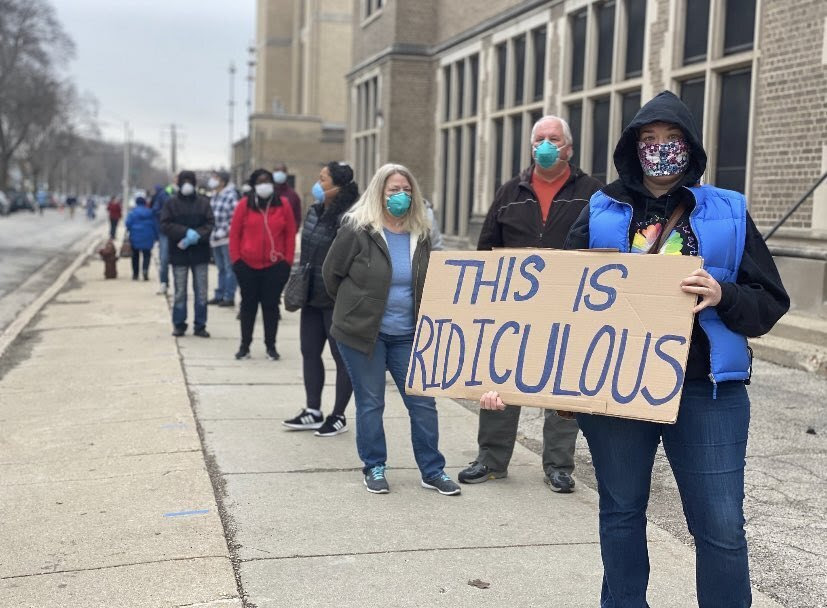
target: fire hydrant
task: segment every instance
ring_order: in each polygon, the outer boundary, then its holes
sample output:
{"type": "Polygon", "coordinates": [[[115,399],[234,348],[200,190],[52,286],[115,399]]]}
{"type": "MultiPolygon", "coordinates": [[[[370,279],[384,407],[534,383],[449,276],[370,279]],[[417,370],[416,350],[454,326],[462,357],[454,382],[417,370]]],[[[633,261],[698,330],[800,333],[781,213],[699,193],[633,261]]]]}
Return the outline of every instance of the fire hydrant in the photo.
{"type": "Polygon", "coordinates": [[[104,273],[105,279],[117,279],[117,270],[116,263],[118,258],[115,245],[112,239],[110,239],[97,251],[105,264],[104,273]]]}

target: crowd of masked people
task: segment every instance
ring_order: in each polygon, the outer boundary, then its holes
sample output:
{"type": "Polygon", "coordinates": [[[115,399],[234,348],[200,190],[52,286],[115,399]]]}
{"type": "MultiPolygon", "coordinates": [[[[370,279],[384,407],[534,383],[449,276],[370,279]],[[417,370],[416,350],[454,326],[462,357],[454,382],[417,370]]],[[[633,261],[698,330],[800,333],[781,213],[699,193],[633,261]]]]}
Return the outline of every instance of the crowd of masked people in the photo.
{"type": "MultiPolygon", "coordinates": [[[[612,248],[624,253],[702,256],[704,267],[681,281],[680,289],[698,298],[678,421],[671,425],[602,416],[545,411],[542,458],[544,480],[551,490],[565,495],[574,491],[574,446],[582,429],[590,449],[598,484],[601,552],[604,566],[601,606],[645,607],[649,568],[646,534],[646,511],[655,452],[661,441],[675,477],[697,553],[697,594],[699,606],[749,606],[751,600],[743,510],[745,457],[750,407],[746,389],[751,373],[751,355],[745,339],[767,333],[790,305],[774,261],[747,211],[744,194],[701,183],[707,161],[696,119],[676,96],[665,91],[644,105],[623,131],[613,154],[618,178],[606,186],[572,164],[574,149],[570,127],[558,116],[546,116],[534,123],[530,136],[531,164],[496,190],[476,248],[612,248]]],[[[282,424],[328,438],[347,431],[346,408],[354,396],[357,448],[366,489],[378,495],[390,492],[383,418],[388,371],[411,417],[411,440],[423,487],[449,496],[462,490],[445,472],[445,459],[439,449],[438,414],[433,397],[406,395],[404,384],[430,253],[442,245],[432,210],[411,171],[397,163],[381,166],[361,193],[349,165],[332,161],[322,166],[304,217],[298,197],[287,184],[286,167],[252,172],[241,198],[226,174],[218,172],[210,180],[211,200],[198,194],[194,173],[181,171],[174,192],[157,191],[150,208],[160,209],[162,292],[167,286],[166,255],[174,277],[173,336],[183,336],[187,328],[187,281],[191,274],[195,291],[194,335],[206,337],[207,305],[234,306],[236,286],[241,290],[239,360],[250,357],[257,310],[261,308],[266,357],[276,361],[280,296],[289,280],[301,287],[300,334],[306,404],[298,415],[282,424]],[[326,345],[336,363],[336,380],[331,409],[325,417],[322,396],[325,371],[321,356],[326,345]],[[218,285],[208,301],[207,266],[211,253],[218,268],[218,285]],[[301,230],[299,259],[295,259],[295,234],[301,230]]],[[[516,438],[521,406],[505,403],[497,392],[486,392],[480,399],[477,457],[458,476],[459,483],[474,484],[507,477],[516,438]]],[[[147,214],[139,203],[134,223],[147,214]]]]}

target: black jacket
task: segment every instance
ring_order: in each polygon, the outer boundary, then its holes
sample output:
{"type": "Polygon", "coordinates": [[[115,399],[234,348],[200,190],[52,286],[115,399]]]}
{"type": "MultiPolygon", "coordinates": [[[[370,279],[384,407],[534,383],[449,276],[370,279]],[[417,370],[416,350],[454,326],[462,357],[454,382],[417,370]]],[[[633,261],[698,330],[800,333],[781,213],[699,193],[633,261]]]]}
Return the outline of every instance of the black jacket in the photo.
{"type": "Polygon", "coordinates": [[[314,203],[308,210],[302,229],[301,242],[300,265],[311,264],[309,292],[307,304],[313,307],[327,309],[333,308],[335,302],[329,296],[325,287],[322,271],[322,267],[326,256],[338,232],[341,216],[352,204],[355,200],[346,200],[340,201],[338,196],[327,209],[323,203],[314,203]]]}
{"type": "Polygon", "coordinates": [[[600,181],[585,174],[577,167],[570,165],[571,175],[554,199],[544,224],[542,220],[542,213],[538,198],[531,185],[531,178],[534,168],[533,163],[524,172],[502,185],[497,191],[482,228],[477,246],[477,250],[490,250],[497,247],[534,248],[562,248],[569,229],[591,197],[603,185],[600,181]]]}
{"type": "MultiPolygon", "coordinates": [[[[335,302],[331,330],[331,334],[336,341],[367,354],[372,354],[384,314],[392,278],[392,264],[387,244],[383,235],[373,230],[355,230],[345,224],[339,231],[326,257],[323,267],[323,276],[328,293],[335,302]]],[[[412,258],[412,287],[414,299],[414,324],[417,320],[431,249],[430,236],[417,240],[412,258]]]]}
{"type": "Polygon", "coordinates": [[[169,238],[169,250],[170,262],[173,266],[182,265],[190,266],[209,263],[210,257],[209,237],[214,227],[214,217],[209,199],[196,194],[189,197],[184,197],[179,194],[167,200],[162,209],[160,218],[161,232],[169,238]],[[183,250],[178,247],[178,243],[186,234],[188,228],[194,229],[200,236],[199,241],[183,250]]]}
{"type": "MultiPolygon", "coordinates": [[[[696,185],[706,169],[707,156],[702,146],[698,128],[688,108],[671,92],[662,92],[643,107],[623,132],[614,152],[614,161],[620,178],[602,189],[605,194],[619,201],[633,205],[633,217],[630,229],[630,239],[634,237],[635,226],[657,217],[668,217],[681,200],[687,207],[679,224],[688,224],[689,215],[694,206],[694,197],[686,187],[696,185]],[[689,164],[684,177],[668,193],[656,198],[645,188],[636,146],[639,128],[656,121],[666,122],[679,125],[690,146],[689,164]]],[[[722,298],[716,309],[720,317],[729,329],[749,337],[754,337],[766,334],[788,309],[790,302],[772,257],[754,223],[748,214],[745,247],[736,282],[721,284],[722,298]]],[[[686,379],[707,378],[710,372],[709,341],[695,318],[686,372],[686,379]]],[[[584,249],[589,247],[589,210],[587,206],[582,212],[570,231],[565,245],[565,249],[584,249]]]]}

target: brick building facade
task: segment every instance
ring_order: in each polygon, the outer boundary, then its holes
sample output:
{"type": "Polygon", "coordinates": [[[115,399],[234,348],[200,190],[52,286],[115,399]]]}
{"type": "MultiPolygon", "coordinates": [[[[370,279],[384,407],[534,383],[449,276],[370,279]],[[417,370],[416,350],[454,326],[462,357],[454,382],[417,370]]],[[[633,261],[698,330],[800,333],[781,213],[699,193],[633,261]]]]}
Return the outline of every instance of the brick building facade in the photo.
{"type": "MultiPolygon", "coordinates": [[[[497,187],[530,162],[529,132],[534,120],[547,113],[566,117],[573,131],[577,165],[606,181],[617,177],[610,156],[623,126],[644,102],[666,88],[684,98],[700,124],[709,158],[706,182],[745,192],[758,227],[768,228],[827,171],[827,2],[820,0],[465,0],[353,0],[353,63],[347,75],[348,92],[346,152],[363,184],[382,163],[395,160],[410,167],[439,211],[445,233],[456,246],[472,246],[497,187]]],[[[807,267],[789,259],[780,264],[787,280],[807,285],[814,293],[793,299],[816,304],[810,312],[822,314],[827,287],[827,183],[784,225],[777,240],[786,252],[794,251],[807,267]]]]}

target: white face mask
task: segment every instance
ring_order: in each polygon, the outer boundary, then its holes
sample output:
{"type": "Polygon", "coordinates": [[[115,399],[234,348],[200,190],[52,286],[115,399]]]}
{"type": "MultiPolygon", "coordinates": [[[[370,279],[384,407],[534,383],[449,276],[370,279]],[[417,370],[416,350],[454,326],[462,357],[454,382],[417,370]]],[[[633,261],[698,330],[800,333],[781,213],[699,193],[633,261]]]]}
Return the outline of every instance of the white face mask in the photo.
{"type": "Polygon", "coordinates": [[[210,177],[207,183],[209,189],[213,190],[217,188],[219,186],[219,182],[217,178],[213,177],[210,177]]]}
{"type": "Polygon", "coordinates": [[[274,191],[274,186],[270,183],[264,183],[258,184],[255,187],[256,194],[259,198],[266,199],[271,197],[274,191]]]}
{"type": "Polygon", "coordinates": [[[180,188],[180,193],[184,196],[188,196],[192,195],[195,191],[194,187],[190,182],[185,182],[180,188]]]}
{"type": "Polygon", "coordinates": [[[283,171],[275,171],[273,174],[274,181],[278,184],[284,184],[287,180],[287,174],[283,171]]]}

